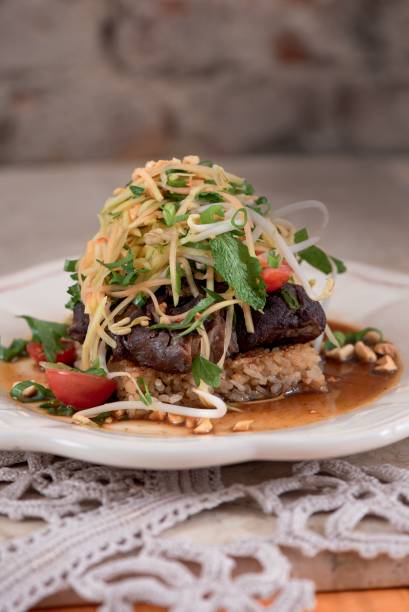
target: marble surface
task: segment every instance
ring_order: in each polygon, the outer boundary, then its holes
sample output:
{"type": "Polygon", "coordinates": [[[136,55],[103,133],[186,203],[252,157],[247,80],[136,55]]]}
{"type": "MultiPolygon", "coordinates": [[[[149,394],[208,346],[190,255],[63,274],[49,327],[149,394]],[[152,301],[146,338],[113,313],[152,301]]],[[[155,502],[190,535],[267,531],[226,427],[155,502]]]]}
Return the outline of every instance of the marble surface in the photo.
{"type": "MultiPolygon", "coordinates": [[[[409,222],[409,158],[357,158],[254,157],[247,159],[220,160],[232,171],[245,176],[277,206],[305,199],[318,199],[324,201],[330,209],[331,220],[323,239],[323,245],[335,255],[399,270],[409,273],[409,243],[407,237],[409,222]]],[[[79,254],[87,239],[97,228],[96,212],[113,187],[125,183],[132,168],[129,164],[105,163],[77,165],[0,168],[0,207],[2,214],[0,229],[0,275],[51,259],[79,254]]],[[[335,555],[325,552],[312,559],[306,558],[296,551],[289,551],[296,575],[314,579],[319,590],[328,590],[407,585],[409,581],[407,566],[409,559],[392,560],[382,556],[372,560],[363,560],[354,554],[335,555]]],[[[164,537],[185,537],[204,542],[218,542],[247,536],[268,534],[274,527],[274,518],[261,515],[251,505],[235,503],[204,513],[168,531],[164,537]]],[[[409,469],[409,440],[376,451],[349,458],[357,464],[391,463],[409,469]]],[[[35,520],[20,522],[0,518],[0,540],[22,535],[42,526],[43,522],[35,520]]],[[[264,464],[256,466],[259,473],[268,476],[289,474],[291,464],[264,464]]],[[[245,481],[253,469],[251,465],[226,467],[225,479],[233,479],[238,476],[245,481]]],[[[375,522],[367,519],[367,529],[375,529],[375,522]]],[[[320,516],[314,518],[319,527],[320,516]]]]}

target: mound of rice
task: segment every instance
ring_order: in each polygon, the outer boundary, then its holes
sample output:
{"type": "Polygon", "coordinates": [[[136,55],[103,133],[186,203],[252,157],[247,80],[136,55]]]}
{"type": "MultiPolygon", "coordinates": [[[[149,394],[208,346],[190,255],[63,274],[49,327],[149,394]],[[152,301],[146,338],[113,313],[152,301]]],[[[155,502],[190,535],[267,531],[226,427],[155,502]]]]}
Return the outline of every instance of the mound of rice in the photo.
{"type": "MultiPolygon", "coordinates": [[[[311,344],[298,344],[293,346],[269,349],[258,349],[226,360],[220,386],[214,391],[227,401],[238,402],[277,397],[287,392],[308,390],[326,391],[325,377],[320,366],[320,357],[311,344]]],[[[126,371],[136,377],[143,377],[152,395],[167,403],[195,406],[199,405],[197,395],[191,391],[195,385],[191,373],[176,374],[158,371],[151,368],[140,367],[126,360],[109,363],[109,370],[114,371],[126,371]]],[[[133,382],[126,377],[118,378],[118,394],[120,399],[134,400],[138,399],[133,382]]]]}

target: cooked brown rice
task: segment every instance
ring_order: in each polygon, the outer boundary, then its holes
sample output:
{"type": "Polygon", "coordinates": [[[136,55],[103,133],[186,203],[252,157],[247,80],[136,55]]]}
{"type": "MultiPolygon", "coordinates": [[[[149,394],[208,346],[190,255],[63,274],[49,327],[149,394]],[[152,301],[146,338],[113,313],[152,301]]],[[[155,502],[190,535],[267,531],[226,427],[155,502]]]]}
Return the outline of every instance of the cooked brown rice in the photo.
{"type": "MultiPolygon", "coordinates": [[[[226,360],[220,386],[214,391],[227,401],[238,402],[276,397],[290,391],[315,390],[326,390],[325,376],[320,366],[320,357],[311,344],[299,344],[289,347],[266,349],[258,349],[226,360]]],[[[197,396],[192,390],[195,384],[191,373],[175,374],[138,366],[127,360],[109,363],[110,371],[125,371],[136,377],[143,377],[152,395],[161,401],[168,403],[194,406],[199,405],[197,396]]],[[[118,394],[120,399],[135,400],[139,399],[132,381],[127,377],[118,378],[118,394]]]]}

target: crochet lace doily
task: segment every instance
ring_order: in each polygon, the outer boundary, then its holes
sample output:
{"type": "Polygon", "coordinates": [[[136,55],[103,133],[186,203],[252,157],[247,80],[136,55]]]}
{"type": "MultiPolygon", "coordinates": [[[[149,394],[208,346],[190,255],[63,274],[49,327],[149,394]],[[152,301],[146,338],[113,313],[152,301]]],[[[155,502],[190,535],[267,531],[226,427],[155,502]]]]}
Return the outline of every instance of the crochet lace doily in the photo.
{"type": "Polygon", "coordinates": [[[388,465],[360,467],[341,460],[316,461],[294,464],[291,475],[244,483],[237,468],[227,477],[218,469],[171,472],[154,472],[109,468],[46,455],[17,452],[0,452],[0,513],[12,519],[41,518],[45,526],[23,537],[0,542],[0,612],[26,610],[47,596],[71,587],[83,600],[100,602],[103,612],[132,612],[134,602],[145,602],[164,606],[175,612],[212,612],[219,609],[239,611],[270,610],[276,612],[300,612],[313,606],[314,586],[310,581],[291,577],[291,564],[281,547],[295,547],[308,557],[325,550],[335,552],[354,551],[367,558],[383,553],[398,558],[409,554],[409,471],[388,465]],[[164,532],[205,510],[211,510],[229,502],[250,505],[261,513],[275,516],[275,522],[268,536],[219,544],[189,541],[165,536],[164,532]],[[374,514],[384,520],[386,527],[370,533],[360,527],[363,517],[374,514]],[[315,528],[313,517],[324,512],[324,527],[315,528]]]}

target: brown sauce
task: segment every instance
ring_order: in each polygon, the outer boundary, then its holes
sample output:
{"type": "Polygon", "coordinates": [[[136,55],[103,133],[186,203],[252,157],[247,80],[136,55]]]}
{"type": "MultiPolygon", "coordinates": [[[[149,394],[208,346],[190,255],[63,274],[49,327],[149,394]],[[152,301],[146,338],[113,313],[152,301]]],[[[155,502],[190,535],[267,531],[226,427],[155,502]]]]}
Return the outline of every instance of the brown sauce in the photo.
{"type": "MultiPolygon", "coordinates": [[[[371,365],[359,362],[354,360],[346,363],[340,363],[328,360],[324,365],[328,386],[328,393],[308,392],[291,395],[279,400],[265,400],[240,405],[240,412],[228,412],[222,419],[213,421],[215,434],[233,433],[232,428],[238,421],[251,419],[253,421],[251,431],[263,431],[302,426],[325,420],[362,407],[369,404],[394,387],[400,378],[401,365],[396,373],[389,375],[373,374],[371,365]]],[[[190,435],[192,431],[183,426],[172,426],[168,424],[144,420],[120,421],[104,426],[107,430],[141,434],[173,436],[190,435]]],[[[28,358],[14,363],[0,363],[0,394],[7,395],[12,385],[18,380],[31,379],[44,384],[45,376],[28,358]]],[[[354,329],[350,326],[339,323],[331,323],[332,329],[346,331],[354,329]]],[[[42,410],[35,407],[35,404],[24,404],[24,408],[31,408],[44,414],[42,410]]]]}

